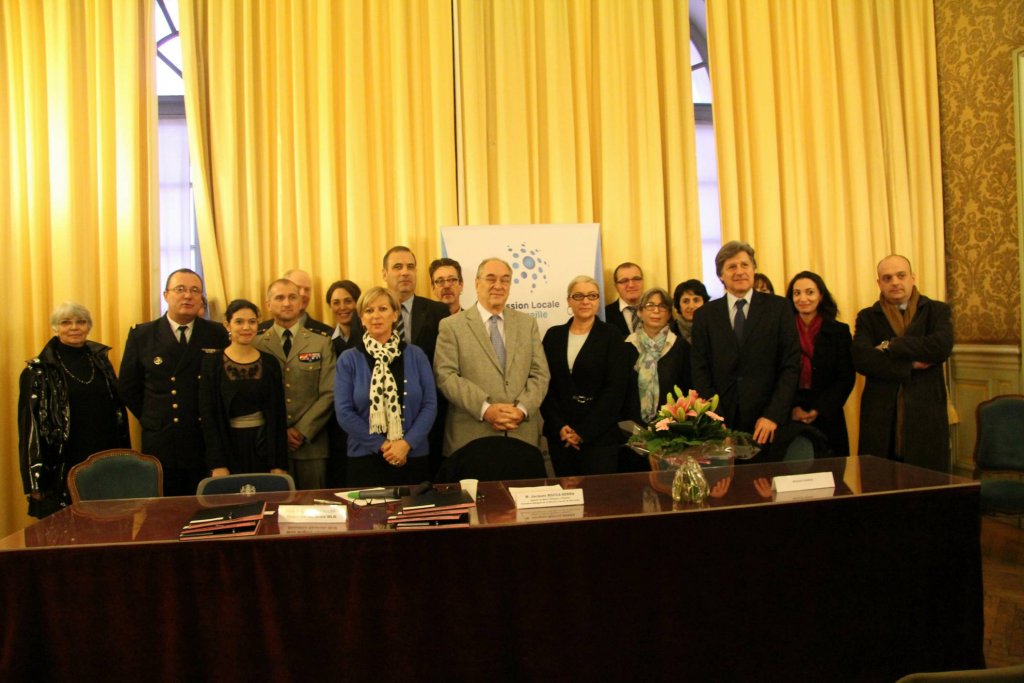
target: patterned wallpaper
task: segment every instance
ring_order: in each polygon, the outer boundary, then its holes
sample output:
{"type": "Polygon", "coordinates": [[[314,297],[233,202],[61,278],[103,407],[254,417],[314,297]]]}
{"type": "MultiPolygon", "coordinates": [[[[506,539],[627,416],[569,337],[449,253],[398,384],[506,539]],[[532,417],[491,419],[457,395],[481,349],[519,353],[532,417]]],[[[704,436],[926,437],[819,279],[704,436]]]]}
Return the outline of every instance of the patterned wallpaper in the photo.
{"type": "Polygon", "coordinates": [[[1016,170],[1013,113],[1013,50],[1024,45],[1024,3],[1019,0],[934,0],[936,29],[948,291],[957,343],[1019,344],[1020,340],[1021,291],[1018,261],[1016,170]]]}

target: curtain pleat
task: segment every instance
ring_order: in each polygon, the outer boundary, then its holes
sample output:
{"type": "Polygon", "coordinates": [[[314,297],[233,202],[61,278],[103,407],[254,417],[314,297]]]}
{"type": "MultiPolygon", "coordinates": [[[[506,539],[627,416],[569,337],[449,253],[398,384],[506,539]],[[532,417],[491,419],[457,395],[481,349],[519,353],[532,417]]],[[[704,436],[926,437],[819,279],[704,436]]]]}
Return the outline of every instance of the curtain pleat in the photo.
{"type": "MultiPolygon", "coordinates": [[[[315,275],[312,313],[323,319],[328,310],[321,297],[334,279],[349,278],[366,285],[381,281],[381,258],[390,245],[404,244],[414,249],[424,266],[439,252],[439,228],[457,221],[455,161],[451,3],[447,0],[254,1],[181,0],[181,32],[198,227],[212,309],[221,312],[227,300],[243,296],[261,302],[267,285],[289,268],[300,267],[315,275]]],[[[428,291],[426,267],[420,271],[420,291],[428,291]]]]}
{"type": "Polygon", "coordinates": [[[9,278],[8,316],[17,323],[4,326],[0,346],[0,370],[9,388],[7,409],[0,418],[0,431],[7,457],[3,458],[0,500],[0,533],[24,526],[29,520],[18,474],[16,407],[18,379],[26,360],[36,355],[52,335],[48,315],[61,301],[74,300],[89,308],[94,324],[89,338],[111,346],[111,359],[117,367],[129,325],[152,317],[158,277],[153,237],[157,224],[155,49],[151,0],[35,0],[0,2],[0,207],[0,257],[9,278]]]}

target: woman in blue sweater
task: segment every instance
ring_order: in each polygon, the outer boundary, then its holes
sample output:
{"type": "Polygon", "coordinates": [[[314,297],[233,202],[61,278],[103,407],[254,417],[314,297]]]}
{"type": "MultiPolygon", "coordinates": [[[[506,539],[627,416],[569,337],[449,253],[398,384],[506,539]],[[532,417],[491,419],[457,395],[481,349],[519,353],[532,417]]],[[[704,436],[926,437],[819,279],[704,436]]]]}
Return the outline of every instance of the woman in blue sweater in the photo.
{"type": "Polygon", "coordinates": [[[401,340],[395,330],[399,314],[399,303],[390,290],[374,286],[359,297],[357,309],[364,331],[360,344],[343,352],[337,362],[334,392],[335,407],[338,423],[348,436],[348,453],[347,484],[354,487],[413,484],[429,478],[428,451],[428,436],[436,414],[436,390],[430,363],[422,349],[401,340]]]}

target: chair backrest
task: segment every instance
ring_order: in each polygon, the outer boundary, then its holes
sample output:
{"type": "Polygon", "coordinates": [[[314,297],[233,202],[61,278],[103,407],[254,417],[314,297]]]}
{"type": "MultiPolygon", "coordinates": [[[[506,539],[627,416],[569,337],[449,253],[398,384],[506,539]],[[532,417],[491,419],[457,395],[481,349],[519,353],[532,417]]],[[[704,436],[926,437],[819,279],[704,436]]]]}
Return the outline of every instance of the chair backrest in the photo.
{"type": "Polygon", "coordinates": [[[163,495],[163,473],[161,463],[157,458],[127,449],[112,449],[90,455],[87,459],[71,468],[68,477],[68,486],[73,504],[80,501],[159,497],[163,495]]]}
{"type": "Polygon", "coordinates": [[[295,484],[293,478],[287,474],[263,473],[243,473],[216,477],[207,477],[200,482],[197,489],[197,496],[210,495],[248,493],[280,492],[295,491],[295,484]]]}
{"type": "Polygon", "coordinates": [[[546,478],[547,473],[542,453],[536,446],[513,437],[505,436],[494,436],[477,439],[465,445],[452,454],[442,466],[438,479],[442,481],[456,481],[467,478],[473,478],[484,481],[546,478]]]}
{"type": "Polygon", "coordinates": [[[981,470],[1007,470],[1024,471],[1024,395],[1002,395],[981,403],[976,408],[976,438],[974,457],[977,467],[981,470]]]}

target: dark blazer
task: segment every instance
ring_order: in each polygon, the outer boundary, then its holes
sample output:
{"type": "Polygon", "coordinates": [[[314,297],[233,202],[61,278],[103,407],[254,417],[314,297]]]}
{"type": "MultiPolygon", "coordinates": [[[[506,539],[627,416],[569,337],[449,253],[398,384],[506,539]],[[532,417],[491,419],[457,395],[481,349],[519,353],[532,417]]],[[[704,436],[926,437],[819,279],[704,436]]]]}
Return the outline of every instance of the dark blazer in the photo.
{"type": "Polygon", "coordinates": [[[843,407],[854,385],[855,375],[851,353],[851,337],[849,325],[833,320],[824,320],[815,341],[814,354],[811,360],[812,372],[811,388],[807,389],[797,389],[794,405],[807,410],[818,410],[818,416],[811,425],[824,434],[834,455],[845,456],[850,454],[848,434],[843,407]]]}
{"type": "MultiPolygon", "coordinates": [[[[691,354],[690,345],[683,338],[672,333],[674,339],[671,345],[658,361],[659,396],[658,405],[666,404],[666,396],[677,386],[685,393],[692,387],[691,354]]],[[[630,371],[623,414],[626,418],[642,424],[643,423],[636,365],[639,358],[639,350],[634,343],[638,335],[646,333],[639,329],[635,334],[628,337],[624,346],[626,350],[628,366],[630,371]]]]}
{"type": "MultiPolygon", "coordinates": [[[[354,348],[360,345],[362,336],[364,332],[359,317],[354,314],[351,325],[350,337],[347,343],[342,337],[332,337],[332,345],[336,358],[340,358],[341,353],[350,348],[354,348]]],[[[330,335],[334,335],[334,329],[330,329],[330,335]]]]}
{"type": "Polygon", "coordinates": [[[698,309],[694,316],[691,357],[694,387],[703,399],[718,393],[720,399],[718,410],[728,428],[752,433],[757,420],[763,416],[781,426],[789,420],[799,376],[800,349],[791,304],[782,297],[754,291],[742,342],[738,341],[733,330],[726,296],[713,301],[698,309]]]}
{"type": "Polygon", "coordinates": [[[449,316],[450,312],[446,304],[423,297],[414,296],[411,313],[411,342],[422,349],[432,364],[434,357],[440,321],[449,316]]]}
{"type": "Polygon", "coordinates": [[[853,361],[857,371],[865,375],[866,381],[861,400],[859,453],[894,458],[892,450],[896,419],[898,393],[902,387],[905,409],[903,462],[942,471],[950,471],[950,457],[947,406],[943,364],[952,352],[953,334],[950,309],[947,304],[921,296],[915,316],[904,335],[897,338],[879,303],[858,312],[852,348],[853,361]],[[912,368],[912,361],[929,362],[931,367],[918,370],[912,368]],[[874,348],[886,339],[891,341],[887,352],[874,348]]]}
{"type": "Polygon", "coordinates": [[[200,318],[196,319],[188,344],[183,348],[173,333],[166,315],[156,320],[135,325],[129,331],[120,367],[118,387],[122,400],[140,422],[142,429],[142,452],[159,458],[164,468],[204,468],[204,447],[198,407],[199,381],[203,356],[224,348],[229,344],[225,326],[200,318]]]}
{"type": "Polygon", "coordinates": [[[620,309],[619,300],[617,299],[605,306],[605,322],[616,328],[624,338],[629,336],[632,332],[625,319],[624,315],[620,309]]]}
{"type": "Polygon", "coordinates": [[[541,406],[541,413],[544,419],[544,431],[550,443],[559,443],[561,427],[569,425],[579,434],[585,444],[613,444],[621,441],[617,424],[621,411],[628,381],[630,364],[627,350],[619,330],[597,319],[577,356],[571,372],[568,365],[567,353],[570,319],[568,323],[549,328],[543,339],[543,346],[551,377],[547,393],[541,406]],[[582,402],[572,397],[586,397],[591,400],[582,402]]]}
{"type": "MultiPolygon", "coordinates": [[[[202,366],[203,370],[200,385],[199,405],[204,436],[206,464],[210,470],[227,466],[232,474],[245,473],[244,464],[239,462],[238,453],[233,453],[229,412],[232,401],[237,391],[236,383],[225,380],[223,365],[224,353],[220,351],[212,354],[205,354],[202,366]]],[[[263,374],[261,380],[265,393],[265,400],[262,409],[264,420],[261,448],[258,454],[260,462],[248,463],[257,468],[249,471],[268,472],[273,468],[288,470],[287,429],[284,392],[280,364],[271,354],[260,351],[263,374]]]]}

